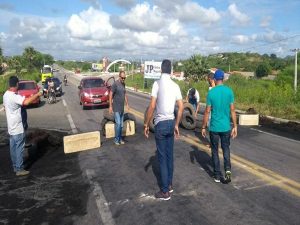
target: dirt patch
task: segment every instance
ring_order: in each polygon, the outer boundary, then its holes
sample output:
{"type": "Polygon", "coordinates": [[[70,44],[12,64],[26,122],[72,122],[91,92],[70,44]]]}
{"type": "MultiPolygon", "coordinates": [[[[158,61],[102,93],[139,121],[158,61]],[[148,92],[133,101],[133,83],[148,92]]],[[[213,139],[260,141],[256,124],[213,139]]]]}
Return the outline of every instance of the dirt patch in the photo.
{"type": "Polygon", "coordinates": [[[88,185],[82,175],[78,162],[76,154],[65,155],[63,151],[62,139],[67,134],[53,131],[37,130],[28,130],[27,141],[33,145],[25,152],[26,160],[26,166],[30,171],[30,175],[25,177],[16,177],[12,169],[9,153],[9,145],[8,136],[5,130],[0,130],[0,220],[0,224],[9,224],[13,225],[20,224],[73,224],[77,218],[86,214],[86,206],[90,190],[88,185]]]}
{"type": "Polygon", "coordinates": [[[273,132],[275,131],[279,134],[286,137],[293,138],[297,140],[300,140],[300,124],[295,122],[290,121],[286,123],[280,122],[277,123],[273,120],[266,117],[261,116],[259,122],[262,127],[263,128],[267,130],[272,130],[273,132]]]}

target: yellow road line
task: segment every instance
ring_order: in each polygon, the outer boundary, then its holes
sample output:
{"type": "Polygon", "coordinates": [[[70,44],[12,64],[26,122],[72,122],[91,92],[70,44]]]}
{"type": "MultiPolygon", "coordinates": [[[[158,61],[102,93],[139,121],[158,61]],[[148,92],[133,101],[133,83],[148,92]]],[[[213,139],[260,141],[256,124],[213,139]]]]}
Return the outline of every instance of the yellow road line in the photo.
{"type": "MultiPolygon", "coordinates": [[[[232,154],[231,155],[231,162],[241,168],[260,178],[265,181],[269,184],[276,186],[284,190],[289,192],[294,195],[298,197],[300,197],[300,183],[276,173],[263,167],[249,161],[236,155],[232,154]]],[[[180,139],[187,143],[188,143],[197,147],[201,151],[203,151],[209,154],[211,153],[211,152],[210,148],[203,144],[201,144],[199,139],[190,135],[184,136],[186,135],[181,135],[180,139]]],[[[138,111],[131,108],[130,111],[132,113],[137,117],[143,120],[144,120],[144,114],[138,111]]]]}

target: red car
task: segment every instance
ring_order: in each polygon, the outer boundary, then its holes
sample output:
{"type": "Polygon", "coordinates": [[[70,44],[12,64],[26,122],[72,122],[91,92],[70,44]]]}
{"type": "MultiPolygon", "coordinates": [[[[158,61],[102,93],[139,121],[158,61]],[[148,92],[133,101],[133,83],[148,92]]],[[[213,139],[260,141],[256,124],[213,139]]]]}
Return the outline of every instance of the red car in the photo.
{"type": "Polygon", "coordinates": [[[79,86],[78,85],[79,90],[79,94],[80,104],[84,110],[86,107],[99,106],[108,106],[109,104],[109,97],[110,87],[111,87],[108,83],[108,81],[112,78],[109,78],[106,83],[102,78],[98,77],[88,77],[82,79],[79,86]]]}
{"type": "MultiPolygon", "coordinates": [[[[39,87],[36,83],[35,81],[29,80],[20,80],[18,86],[18,94],[19,94],[26,97],[24,98],[28,98],[37,93],[38,93],[40,88],[39,87]]],[[[30,103],[30,104],[38,106],[40,103],[40,98],[37,98],[34,102],[30,103]]]]}

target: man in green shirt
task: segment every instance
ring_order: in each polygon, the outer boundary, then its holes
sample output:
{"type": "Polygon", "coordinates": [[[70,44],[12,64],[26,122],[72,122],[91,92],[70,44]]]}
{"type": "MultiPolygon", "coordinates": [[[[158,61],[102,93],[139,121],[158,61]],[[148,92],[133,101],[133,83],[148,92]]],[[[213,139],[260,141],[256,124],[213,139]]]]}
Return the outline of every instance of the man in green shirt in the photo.
{"type": "Polygon", "coordinates": [[[209,130],[210,142],[212,154],[212,160],[214,172],[214,178],[215,182],[220,182],[221,176],[220,163],[219,159],[218,152],[219,139],[221,139],[221,147],[223,152],[224,162],[225,178],[224,182],[229,183],[231,180],[231,176],[230,147],[230,136],[234,139],[237,135],[237,129],[236,116],[234,104],[234,95],[232,90],[227,86],[223,85],[224,76],[224,72],[221,70],[217,70],[214,75],[214,78],[216,86],[209,91],[207,97],[206,104],[206,108],[203,120],[202,127],[202,136],[206,138],[206,129],[209,116],[211,111],[211,117],[209,130]],[[230,119],[230,114],[233,122],[233,127],[231,130],[230,119]]]}

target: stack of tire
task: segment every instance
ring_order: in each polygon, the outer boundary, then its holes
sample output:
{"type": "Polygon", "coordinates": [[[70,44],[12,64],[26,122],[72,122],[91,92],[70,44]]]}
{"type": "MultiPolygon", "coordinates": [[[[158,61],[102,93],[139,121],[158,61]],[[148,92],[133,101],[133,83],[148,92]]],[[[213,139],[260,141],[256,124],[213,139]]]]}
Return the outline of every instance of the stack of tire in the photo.
{"type": "MultiPolygon", "coordinates": [[[[193,106],[189,103],[188,102],[184,102],[183,104],[184,108],[182,118],[180,122],[180,126],[188,130],[193,130],[196,128],[196,124],[197,122],[194,116],[195,111],[194,110],[193,106]]],[[[152,117],[149,124],[149,130],[152,132],[154,132],[154,121],[152,117]]],[[[175,116],[176,118],[177,116],[177,114],[178,108],[176,107],[174,112],[175,116]]],[[[146,118],[147,110],[148,112],[148,107],[147,107],[144,114],[144,119],[146,118]]]]}
{"type": "MultiPolygon", "coordinates": [[[[106,135],[105,131],[106,132],[105,128],[106,124],[113,124],[115,123],[115,119],[113,114],[110,114],[108,109],[105,109],[103,113],[103,119],[100,126],[100,130],[102,131],[103,136],[107,136],[106,135]]],[[[135,116],[131,113],[124,113],[124,122],[129,121],[134,121],[135,127],[135,131],[136,129],[136,120],[135,116]]]]}

